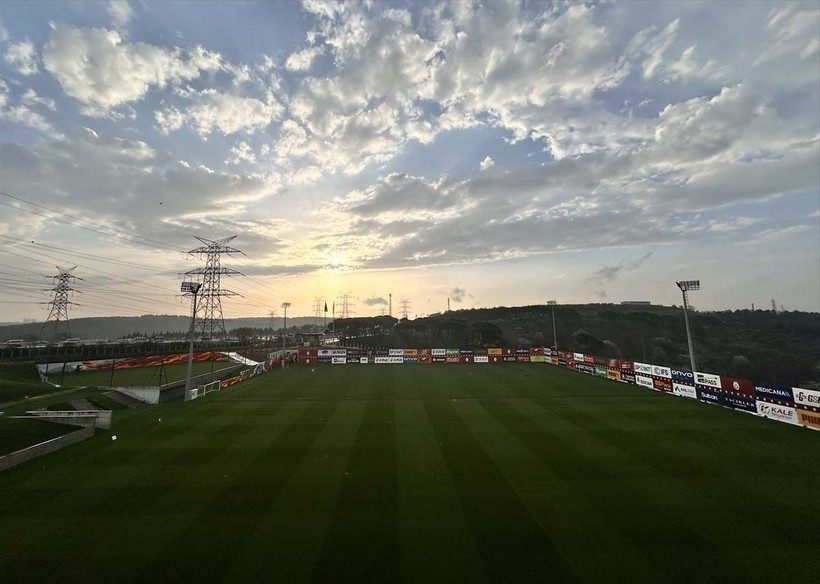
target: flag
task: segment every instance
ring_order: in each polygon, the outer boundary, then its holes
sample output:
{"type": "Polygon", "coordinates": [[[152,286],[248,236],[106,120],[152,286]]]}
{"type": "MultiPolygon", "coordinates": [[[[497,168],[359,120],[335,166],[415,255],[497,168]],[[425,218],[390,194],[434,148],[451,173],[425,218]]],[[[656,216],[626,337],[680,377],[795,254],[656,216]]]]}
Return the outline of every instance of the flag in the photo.
{"type": "Polygon", "coordinates": [[[324,308],[324,312],[326,313],[328,312],[328,308],[325,300],[324,308]]]}

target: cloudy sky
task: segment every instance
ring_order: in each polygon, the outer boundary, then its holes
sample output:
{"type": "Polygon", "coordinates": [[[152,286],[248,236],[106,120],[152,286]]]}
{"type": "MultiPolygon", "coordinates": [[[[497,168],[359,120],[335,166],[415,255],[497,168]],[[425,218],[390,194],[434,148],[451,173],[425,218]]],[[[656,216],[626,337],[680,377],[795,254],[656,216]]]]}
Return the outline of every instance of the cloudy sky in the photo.
{"type": "Polygon", "coordinates": [[[638,300],[680,305],[679,278],[702,280],[691,302],[703,310],[770,307],[772,298],[789,309],[820,311],[820,10],[817,2],[446,3],[420,2],[21,2],[0,3],[0,285],[0,321],[45,318],[49,279],[59,267],[77,266],[73,317],[188,312],[178,292],[182,272],[202,267],[202,259],[184,253],[200,245],[197,236],[213,240],[236,236],[230,244],[244,253],[223,256],[223,264],[246,275],[223,280],[223,286],[242,295],[223,301],[225,316],[263,315],[289,300],[291,315],[312,315],[316,298],[353,294],[355,315],[380,314],[389,295],[411,302],[411,315],[464,307],[638,300]]]}

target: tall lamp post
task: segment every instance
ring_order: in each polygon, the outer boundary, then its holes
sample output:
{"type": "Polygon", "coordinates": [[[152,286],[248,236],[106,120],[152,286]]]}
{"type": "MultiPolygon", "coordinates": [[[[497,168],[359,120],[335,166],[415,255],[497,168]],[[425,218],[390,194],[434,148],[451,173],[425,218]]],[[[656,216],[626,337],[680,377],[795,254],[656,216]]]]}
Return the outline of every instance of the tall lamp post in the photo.
{"type": "Polygon", "coordinates": [[[690,280],[688,281],[678,281],[676,284],[682,292],[686,328],[691,367],[693,376],[696,370],[696,364],[693,343],[688,315],[689,304],[688,303],[688,291],[696,291],[700,289],[700,280],[690,280]]]}
{"type": "Polygon", "coordinates": [[[283,369],[285,366],[285,360],[286,338],[287,330],[286,326],[287,310],[291,303],[289,302],[283,302],[281,306],[284,310],[283,339],[283,343],[282,365],[283,369]]]}
{"type": "Polygon", "coordinates": [[[554,308],[558,301],[553,300],[546,303],[551,306],[552,314],[552,320],[554,340],[554,348],[557,352],[558,345],[557,344],[557,337],[556,332],[555,319],[554,308]]]}
{"type": "Polygon", "coordinates": [[[197,282],[183,281],[180,288],[181,292],[192,295],[193,300],[192,305],[192,317],[189,335],[189,348],[184,401],[190,401],[190,394],[192,378],[192,366],[195,331],[195,324],[197,300],[197,294],[203,284],[197,282]]]}

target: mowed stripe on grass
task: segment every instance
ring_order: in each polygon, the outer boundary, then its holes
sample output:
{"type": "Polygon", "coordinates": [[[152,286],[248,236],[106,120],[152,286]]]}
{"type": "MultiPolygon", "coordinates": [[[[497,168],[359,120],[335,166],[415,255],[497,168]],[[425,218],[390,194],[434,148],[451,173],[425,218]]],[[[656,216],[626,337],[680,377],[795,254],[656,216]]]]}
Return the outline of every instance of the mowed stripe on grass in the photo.
{"type": "Polygon", "coordinates": [[[299,368],[277,371],[192,402],[163,404],[114,423],[115,443],[104,431],[89,441],[0,474],[0,568],[4,581],[63,581],[93,576],[108,581],[474,581],[689,581],[709,579],[813,581],[812,558],[820,557],[820,509],[815,494],[820,491],[820,435],[810,431],[539,364],[496,366],[360,366],[299,368]]]}

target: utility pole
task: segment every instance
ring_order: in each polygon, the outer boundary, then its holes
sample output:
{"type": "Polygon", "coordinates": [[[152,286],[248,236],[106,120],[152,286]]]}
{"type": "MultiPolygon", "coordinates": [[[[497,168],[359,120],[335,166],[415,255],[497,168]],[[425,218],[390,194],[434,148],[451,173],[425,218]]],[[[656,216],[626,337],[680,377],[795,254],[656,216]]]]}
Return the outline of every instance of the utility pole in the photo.
{"type": "Polygon", "coordinates": [[[69,295],[77,290],[71,288],[71,284],[77,280],[83,280],[70,273],[78,266],[66,269],[56,266],[59,272],[56,276],[53,276],[54,288],[44,290],[54,292],[53,300],[45,304],[50,305],[51,309],[41,329],[38,339],[42,339],[47,325],[50,321],[54,320],[55,324],[55,340],[58,340],[57,335],[59,332],[61,322],[65,322],[67,337],[71,336],[68,314],[68,307],[75,304],[69,300],[69,295]]]}
{"type": "Polygon", "coordinates": [[[772,309],[773,313],[777,313],[778,312],[777,307],[775,300],[776,299],[771,299],[772,309]]]}
{"type": "Polygon", "coordinates": [[[555,320],[554,306],[558,303],[554,300],[551,301],[548,301],[548,305],[552,306],[551,307],[552,315],[552,320],[554,340],[554,348],[557,352],[558,347],[555,320]]]}
{"type": "Polygon", "coordinates": [[[392,316],[392,293],[389,293],[389,301],[388,314],[391,318],[392,316]]]}
{"type": "Polygon", "coordinates": [[[291,303],[289,302],[283,302],[281,306],[284,310],[284,316],[283,335],[282,348],[283,352],[282,357],[282,367],[285,368],[285,358],[287,327],[286,329],[287,310],[291,303]]]}
{"type": "Polygon", "coordinates": [[[449,312],[451,310],[450,307],[450,299],[448,296],[447,301],[447,311],[449,312]]]}
{"type": "MultiPolygon", "coordinates": [[[[197,306],[197,295],[202,285],[201,283],[190,281],[182,281],[180,289],[186,296],[192,296],[192,317],[188,335],[189,337],[189,348],[187,368],[185,390],[184,401],[189,401],[192,382],[192,367],[195,332],[195,326],[197,306]]],[[[113,377],[113,362],[112,364],[112,379],[113,377]]]]}
{"type": "Polygon", "coordinates": [[[234,292],[221,288],[221,276],[243,275],[239,271],[229,268],[221,267],[220,260],[222,254],[234,254],[243,253],[239,250],[226,245],[237,236],[232,236],[227,238],[213,241],[200,237],[195,238],[205,244],[186,253],[190,255],[206,256],[206,266],[185,272],[185,276],[202,276],[202,287],[201,291],[202,301],[199,310],[202,314],[200,320],[200,332],[203,339],[210,339],[219,338],[224,340],[226,336],[221,301],[222,296],[239,296],[234,292]]]}
{"type": "Polygon", "coordinates": [[[696,364],[693,343],[688,315],[688,310],[689,306],[688,301],[688,291],[697,291],[700,287],[700,280],[693,280],[691,281],[678,281],[676,284],[682,292],[685,320],[690,358],[690,360],[693,376],[696,371],[696,364]]]}

